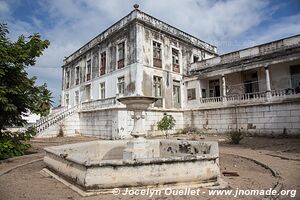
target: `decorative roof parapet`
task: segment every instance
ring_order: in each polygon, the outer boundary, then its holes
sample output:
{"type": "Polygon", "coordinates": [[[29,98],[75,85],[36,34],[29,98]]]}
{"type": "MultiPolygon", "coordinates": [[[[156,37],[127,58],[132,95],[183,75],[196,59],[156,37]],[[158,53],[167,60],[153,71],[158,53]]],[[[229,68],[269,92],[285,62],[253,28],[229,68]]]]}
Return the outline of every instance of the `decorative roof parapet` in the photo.
{"type": "Polygon", "coordinates": [[[135,9],[111,26],[103,32],[98,35],[91,40],[69,56],[64,59],[64,65],[69,63],[89,50],[104,40],[112,34],[117,31],[121,29],[131,22],[136,19],[159,29],[177,37],[194,45],[202,48],[216,55],[217,50],[216,46],[211,45],[195,37],[161,21],[137,9],[135,9]]]}
{"type": "Polygon", "coordinates": [[[118,21],[103,32],[98,35],[72,54],[64,59],[64,65],[66,65],[67,64],[81,55],[85,53],[90,49],[104,40],[108,37],[108,36],[124,27],[125,25],[129,24],[132,20],[136,18],[136,13],[137,15],[138,10],[133,10],[133,11],[129,13],[129,14],[118,21]]]}
{"type": "Polygon", "coordinates": [[[217,52],[217,47],[203,41],[193,36],[174,27],[143,12],[139,11],[137,14],[137,19],[147,23],[148,24],[161,30],[176,36],[181,39],[193,44],[193,45],[198,46],[212,53],[216,54],[217,52]]]}
{"type": "Polygon", "coordinates": [[[282,50],[289,48],[294,47],[300,46],[300,35],[297,35],[286,38],[285,38],[267,43],[244,49],[237,51],[232,52],[222,55],[201,61],[192,64],[190,69],[190,73],[193,74],[199,71],[206,69],[206,68],[224,64],[233,62],[258,56],[262,56],[264,55],[273,53],[282,50]]]}

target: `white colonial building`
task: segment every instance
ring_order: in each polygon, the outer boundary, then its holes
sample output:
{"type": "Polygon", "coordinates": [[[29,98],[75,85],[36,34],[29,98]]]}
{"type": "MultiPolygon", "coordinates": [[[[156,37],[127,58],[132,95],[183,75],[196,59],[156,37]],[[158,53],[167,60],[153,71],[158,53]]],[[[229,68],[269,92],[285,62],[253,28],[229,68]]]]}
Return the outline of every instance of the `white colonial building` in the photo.
{"type": "Polygon", "coordinates": [[[107,139],[116,139],[128,137],[133,123],[130,112],[122,105],[115,100],[119,97],[135,95],[152,96],[159,98],[146,113],[144,124],[149,134],[159,134],[156,124],[161,118],[164,112],[171,114],[176,118],[176,130],[189,126],[195,127],[204,132],[223,133],[233,129],[239,129],[249,133],[262,135],[267,134],[295,134],[300,133],[300,39],[299,35],[264,44],[219,56],[214,46],[205,42],[136,9],[90,41],[64,60],[62,83],[62,106],[36,124],[40,137],[49,137],[58,135],[59,129],[63,130],[65,135],[92,135],[107,139]]]}

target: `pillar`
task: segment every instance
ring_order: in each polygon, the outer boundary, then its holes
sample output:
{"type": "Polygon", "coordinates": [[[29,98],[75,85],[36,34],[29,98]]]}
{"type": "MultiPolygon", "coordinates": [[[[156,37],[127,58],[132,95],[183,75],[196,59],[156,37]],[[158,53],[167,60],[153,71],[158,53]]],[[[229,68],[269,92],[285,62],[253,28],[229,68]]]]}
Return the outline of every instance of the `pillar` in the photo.
{"type": "Polygon", "coordinates": [[[222,96],[225,97],[226,97],[226,88],[225,75],[222,75],[222,96]]]}
{"type": "Polygon", "coordinates": [[[266,95],[267,99],[269,100],[271,96],[271,87],[270,78],[269,69],[269,65],[265,65],[264,69],[265,67],[266,81],[266,90],[267,88],[266,95]]]}
{"type": "Polygon", "coordinates": [[[227,99],[226,98],[226,86],[225,75],[222,75],[222,95],[223,99],[222,97],[223,103],[226,103],[227,99]]]}

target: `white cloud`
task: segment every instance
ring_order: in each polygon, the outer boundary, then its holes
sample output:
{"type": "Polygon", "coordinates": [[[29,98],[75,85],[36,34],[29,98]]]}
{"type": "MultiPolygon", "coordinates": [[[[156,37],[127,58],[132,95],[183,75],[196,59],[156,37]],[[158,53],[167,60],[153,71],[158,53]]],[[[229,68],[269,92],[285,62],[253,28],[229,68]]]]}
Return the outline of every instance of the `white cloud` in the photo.
{"type": "Polygon", "coordinates": [[[0,1],[0,17],[7,16],[10,12],[10,8],[8,3],[4,1],[0,1]]]}
{"type": "Polygon", "coordinates": [[[252,36],[252,40],[257,44],[259,44],[267,42],[274,40],[276,40],[293,35],[300,34],[300,13],[294,15],[285,17],[281,19],[276,21],[276,23],[275,23],[260,33],[255,34],[252,36]]]}
{"type": "MultiPolygon", "coordinates": [[[[35,10],[33,16],[30,16],[31,22],[27,22],[23,19],[14,19],[11,15],[11,5],[13,5],[0,0],[0,13],[4,13],[6,19],[9,23],[12,39],[23,33],[28,34],[34,32],[41,32],[43,38],[49,39],[51,44],[42,57],[38,59],[37,66],[38,68],[30,70],[30,74],[34,74],[39,76],[39,82],[46,81],[52,90],[55,90],[55,96],[58,97],[61,85],[61,72],[60,68],[64,57],[69,55],[98,34],[107,28],[119,19],[130,12],[134,3],[139,3],[141,10],[187,32],[194,35],[199,38],[221,47],[221,52],[225,52],[247,46],[256,41],[263,42],[267,41],[291,34],[299,33],[299,14],[288,18],[285,18],[275,24],[265,28],[264,32],[252,32],[262,23],[270,19],[278,7],[269,1],[251,0],[214,1],[208,0],[153,0],[149,1],[99,0],[42,0],[36,2],[40,5],[40,10],[35,10]],[[47,20],[40,19],[37,14],[44,15],[47,20]],[[56,67],[60,69],[43,68],[41,67],[56,67]]],[[[19,3],[23,1],[13,0],[12,1],[19,3]]]]}

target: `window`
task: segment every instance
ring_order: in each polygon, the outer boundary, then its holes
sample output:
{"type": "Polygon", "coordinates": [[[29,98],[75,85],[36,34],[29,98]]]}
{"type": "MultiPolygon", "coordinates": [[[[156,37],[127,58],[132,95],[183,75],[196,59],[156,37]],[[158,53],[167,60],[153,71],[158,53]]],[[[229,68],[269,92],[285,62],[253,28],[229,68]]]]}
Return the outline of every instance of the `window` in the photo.
{"type": "Polygon", "coordinates": [[[162,78],[157,76],[154,76],[153,78],[154,82],[154,86],[153,84],[154,90],[154,96],[157,97],[161,97],[162,95],[161,88],[162,84],[161,82],[162,78]]]}
{"type": "Polygon", "coordinates": [[[118,44],[118,69],[122,68],[124,67],[125,53],[125,42],[121,42],[123,43],[118,44]]]}
{"type": "Polygon", "coordinates": [[[173,97],[174,107],[180,107],[180,101],[181,97],[180,92],[180,82],[175,80],[173,80],[173,97]]]}
{"type": "Polygon", "coordinates": [[[154,96],[159,98],[161,98],[157,100],[154,104],[155,107],[162,107],[162,97],[161,99],[162,95],[162,77],[154,76],[153,79],[153,86],[154,96]]]}
{"type": "Polygon", "coordinates": [[[100,83],[100,87],[98,88],[100,88],[99,93],[99,98],[101,99],[105,99],[105,82],[101,82],[103,83],[100,83]]]}
{"type": "Polygon", "coordinates": [[[91,60],[88,60],[87,63],[87,68],[86,79],[88,82],[91,78],[91,60]]]}
{"type": "Polygon", "coordinates": [[[119,76],[117,85],[118,89],[118,94],[124,94],[125,90],[125,80],[124,76],[120,77],[119,76]]]}
{"type": "Polygon", "coordinates": [[[196,98],[196,89],[194,88],[190,89],[189,90],[188,88],[187,93],[188,100],[195,100],[196,98]]]}
{"type": "Polygon", "coordinates": [[[70,102],[69,101],[69,94],[65,94],[65,105],[68,106],[70,102]]]}
{"type": "Polygon", "coordinates": [[[100,75],[104,75],[106,71],[106,52],[102,52],[104,53],[101,53],[101,57],[100,70],[100,75]]]}
{"type": "Polygon", "coordinates": [[[155,67],[162,68],[162,59],[161,44],[157,42],[153,41],[153,66],[155,67]]]}
{"type": "Polygon", "coordinates": [[[85,101],[90,101],[92,99],[91,96],[91,84],[87,84],[89,85],[85,85],[85,89],[84,87],[85,91],[85,99],[84,97],[85,101]]]}
{"type": "Polygon", "coordinates": [[[199,60],[199,56],[195,55],[193,57],[193,63],[200,61],[199,60]]]}
{"type": "Polygon", "coordinates": [[[75,105],[78,105],[79,103],[79,91],[75,91],[75,105]]]}
{"type": "Polygon", "coordinates": [[[78,85],[79,83],[80,77],[79,79],[80,75],[80,70],[78,65],[75,69],[75,84],[78,85]]]}
{"type": "Polygon", "coordinates": [[[201,92],[202,90],[202,98],[206,98],[206,89],[202,89],[201,92]]]}
{"type": "Polygon", "coordinates": [[[70,71],[71,70],[67,69],[66,74],[66,88],[67,90],[70,86],[70,71]]]}
{"type": "Polygon", "coordinates": [[[203,51],[201,51],[201,60],[204,60],[205,58],[205,52],[203,51]]]}
{"type": "Polygon", "coordinates": [[[179,58],[179,51],[175,49],[172,49],[172,59],[173,71],[176,72],[180,73],[179,58]]]}

